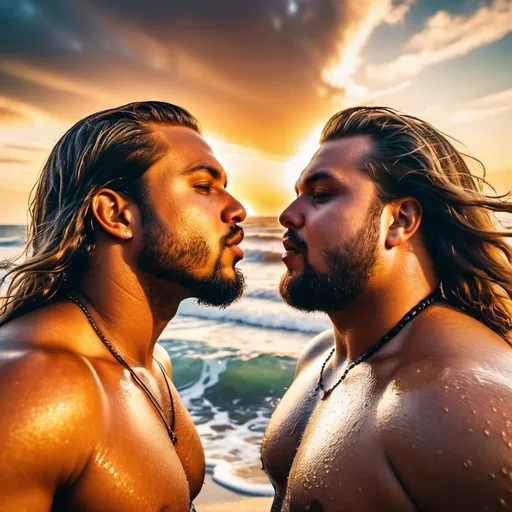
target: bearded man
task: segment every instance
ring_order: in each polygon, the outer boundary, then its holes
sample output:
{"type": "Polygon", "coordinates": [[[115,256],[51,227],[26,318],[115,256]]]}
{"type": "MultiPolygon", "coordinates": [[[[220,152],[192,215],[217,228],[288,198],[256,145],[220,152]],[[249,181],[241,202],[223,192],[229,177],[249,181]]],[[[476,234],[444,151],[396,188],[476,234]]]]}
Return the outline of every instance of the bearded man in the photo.
{"type": "Polygon", "coordinates": [[[32,206],[26,259],[3,278],[10,284],[0,310],[0,501],[2,511],[123,511],[190,511],[203,483],[205,470],[204,453],[196,429],[173,384],[170,356],[155,342],[184,299],[194,297],[207,304],[224,307],[242,295],[244,278],[234,265],[244,256],[237,245],[244,236],[239,224],[247,216],[242,205],[226,191],[226,173],[200,134],[197,120],[184,109],[164,102],[141,102],[100,112],[83,119],[68,131],[53,149],[38,181],[32,206]]]}
{"type": "Polygon", "coordinates": [[[326,311],[334,327],[313,339],[299,358],[294,382],[278,406],[267,429],[262,448],[262,461],[276,492],[272,512],[453,512],[512,511],[512,357],[510,330],[512,286],[512,249],[506,240],[512,233],[495,225],[494,212],[512,213],[512,204],[504,197],[485,196],[482,181],[471,174],[466,157],[444,135],[427,123],[385,107],[357,107],[337,113],[323,129],[320,147],[296,183],[297,198],[281,213],[280,222],[287,229],[284,238],[286,272],[279,288],[286,303],[304,311],[326,311]]]}

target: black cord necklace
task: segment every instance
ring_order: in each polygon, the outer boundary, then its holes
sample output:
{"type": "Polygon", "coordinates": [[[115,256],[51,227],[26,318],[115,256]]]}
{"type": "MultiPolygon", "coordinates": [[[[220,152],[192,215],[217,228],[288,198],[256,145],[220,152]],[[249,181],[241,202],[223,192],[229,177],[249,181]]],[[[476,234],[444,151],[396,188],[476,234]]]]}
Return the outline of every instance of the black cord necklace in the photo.
{"type": "Polygon", "coordinates": [[[177,437],[174,431],[175,417],[173,398],[171,390],[168,381],[169,377],[162,364],[155,358],[154,359],[161,371],[166,384],[170,400],[169,415],[171,423],[167,423],[163,409],[151,392],[117,350],[112,345],[103,334],[86,308],[80,301],[71,295],[66,296],[77,305],[83,312],[96,333],[100,339],[114,357],[130,374],[133,379],[145,393],[156,410],[165,426],[172,443],[176,445],[178,441],[177,437]]]}
{"type": "Polygon", "coordinates": [[[400,332],[405,326],[409,322],[420,312],[437,300],[440,296],[441,290],[437,289],[433,293],[421,301],[403,316],[401,320],[386,334],[380,340],[357,359],[348,365],[339,379],[332,387],[326,390],[323,386],[323,376],[326,365],[334,353],[336,348],[333,348],[325,360],[321,368],[318,383],[315,389],[315,393],[322,392],[321,400],[326,400],[337,386],[339,386],[345,379],[350,370],[359,364],[367,360],[378,351],[400,332]]]}

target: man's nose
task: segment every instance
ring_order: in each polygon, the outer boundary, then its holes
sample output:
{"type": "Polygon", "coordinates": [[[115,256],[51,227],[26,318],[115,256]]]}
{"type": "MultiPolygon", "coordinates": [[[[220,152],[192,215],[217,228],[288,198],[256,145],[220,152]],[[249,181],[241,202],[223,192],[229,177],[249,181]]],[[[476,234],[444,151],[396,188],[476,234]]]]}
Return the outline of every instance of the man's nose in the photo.
{"type": "Polygon", "coordinates": [[[229,196],[229,200],[227,206],[224,208],[222,218],[223,222],[228,223],[240,223],[244,221],[247,215],[247,213],[244,207],[237,199],[232,196],[228,194],[229,196]]]}
{"type": "Polygon", "coordinates": [[[288,229],[299,229],[303,227],[304,223],[304,217],[298,206],[296,198],[279,216],[279,221],[281,225],[288,229]]]}

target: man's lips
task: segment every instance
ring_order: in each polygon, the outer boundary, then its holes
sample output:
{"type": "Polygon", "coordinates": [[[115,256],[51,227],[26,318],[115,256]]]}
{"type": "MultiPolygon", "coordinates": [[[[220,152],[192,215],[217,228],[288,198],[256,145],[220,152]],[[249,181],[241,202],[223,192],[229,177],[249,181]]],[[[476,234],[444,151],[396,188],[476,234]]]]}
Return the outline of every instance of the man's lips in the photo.
{"type": "Polygon", "coordinates": [[[282,256],[282,260],[289,268],[293,268],[295,260],[296,264],[300,261],[303,265],[303,258],[306,251],[305,250],[304,246],[296,242],[290,237],[283,237],[283,245],[286,251],[282,256]]]}
{"type": "Polygon", "coordinates": [[[236,244],[227,245],[229,246],[227,247],[240,259],[242,259],[244,256],[243,250],[237,245],[236,244]]]}
{"type": "Polygon", "coordinates": [[[244,256],[243,250],[238,246],[244,239],[244,233],[242,229],[236,233],[236,235],[226,240],[226,246],[241,260],[244,256]]]}
{"type": "Polygon", "coordinates": [[[289,238],[285,237],[283,240],[283,245],[286,251],[302,252],[302,249],[289,238]]]}
{"type": "Polygon", "coordinates": [[[242,231],[238,231],[235,236],[232,237],[225,241],[227,246],[236,245],[240,244],[243,241],[244,237],[244,232],[242,231]]]}

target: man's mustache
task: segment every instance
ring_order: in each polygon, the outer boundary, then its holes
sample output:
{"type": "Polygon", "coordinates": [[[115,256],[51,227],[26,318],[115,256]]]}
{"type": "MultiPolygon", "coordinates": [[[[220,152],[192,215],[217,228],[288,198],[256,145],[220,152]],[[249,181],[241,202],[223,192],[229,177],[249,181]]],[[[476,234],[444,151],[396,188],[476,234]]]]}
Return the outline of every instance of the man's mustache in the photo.
{"type": "Polygon", "coordinates": [[[244,236],[244,231],[242,227],[236,225],[230,227],[230,232],[222,238],[221,243],[223,246],[227,246],[231,245],[235,243],[239,243],[243,240],[244,236]]]}
{"type": "Polygon", "coordinates": [[[307,244],[302,240],[295,230],[291,229],[288,229],[284,234],[283,238],[287,238],[290,242],[292,244],[298,248],[300,250],[306,253],[307,253],[308,247],[307,249],[307,244]]]}

